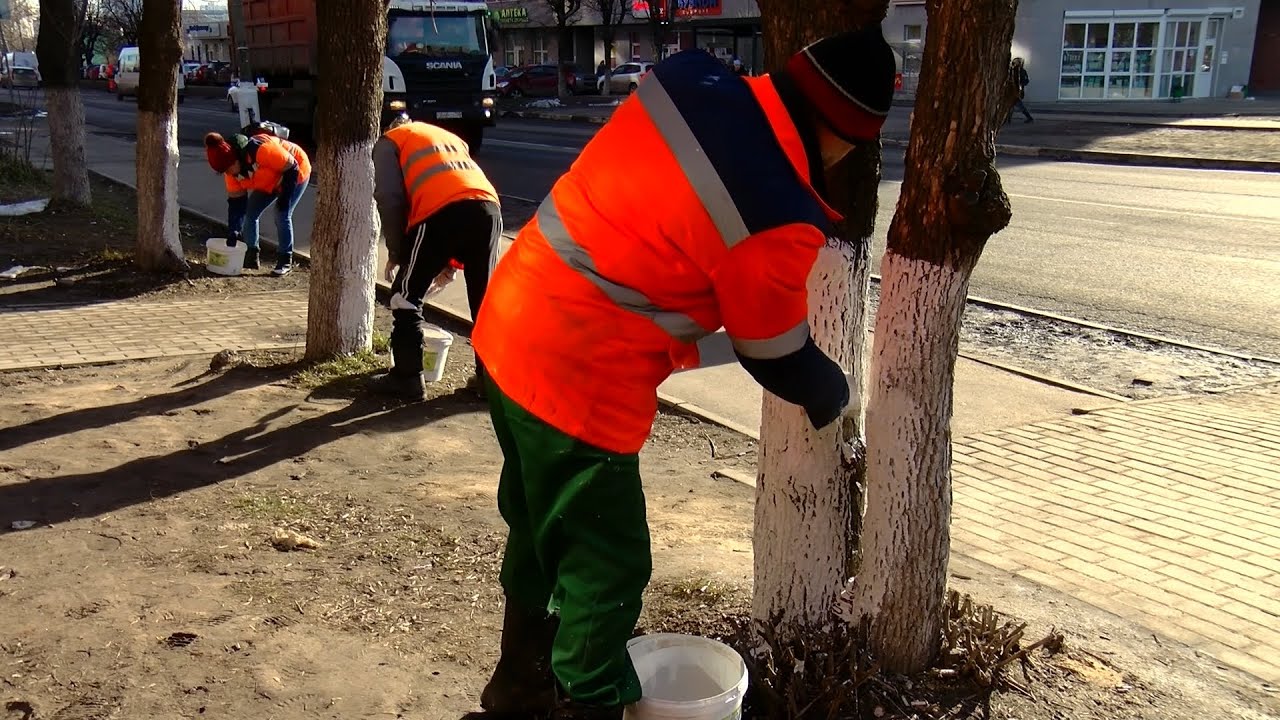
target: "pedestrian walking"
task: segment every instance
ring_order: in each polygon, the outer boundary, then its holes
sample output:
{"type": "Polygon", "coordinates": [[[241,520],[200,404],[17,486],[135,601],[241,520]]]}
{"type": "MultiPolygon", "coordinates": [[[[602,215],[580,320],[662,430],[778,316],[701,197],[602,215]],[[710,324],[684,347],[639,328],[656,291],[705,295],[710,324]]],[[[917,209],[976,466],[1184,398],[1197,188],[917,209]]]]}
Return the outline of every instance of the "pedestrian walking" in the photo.
{"type": "Polygon", "coordinates": [[[1014,110],[1022,111],[1026,123],[1031,123],[1034,119],[1032,115],[1026,107],[1024,103],[1025,91],[1026,86],[1030,84],[1030,78],[1025,66],[1025,61],[1022,57],[1017,57],[1012,60],[1013,69],[1017,76],[1017,80],[1019,91],[1018,97],[1006,120],[1006,124],[1012,121],[1014,110]]]}
{"type": "Polygon", "coordinates": [[[749,71],[744,67],[744,63],[740,58],[735,56],[732,60],[732,69],[734,74],[740,76],[749,76],[749,71]]]}
{"type": "MultiPolygon", "coordinates": [[[[478,318],[489,278],[491,256],[501,238],[502,222],[498,193],[470,155],[467,143],[449,130],[400,116],[374,145],[375,196],[388,253],[384,276],[392,285],[391,305],[393,321],[390,343],[393,365],[389,372],[374,377],[373,390],[408,400],[421,400],[425,395],[422,348],[423,338],[423,304],[429,291],[449,283],[459,267],[463,271],[472,318],[478,318]]],[[[478,358],[472,386],[483,394],[483,368],[478,358]]]]}
{"type": "Polygon", "coordinates": [[[311,173],[311,162],[305,151],[295,143],[267,134],[258,134],[251,137],[238,133],[226,138],[217,133],[208,133],[205,138],[207,160],[212,169],[223,175],[228,196],[228,231],[232,237],[242,238],[247,246],[243,268],[256,270],[259,266],[259,219],[269,206],[275,204],[277,213],[277,263],[271,274],[279,277],[291,273],[294,242],[293,213],[307,187],[311,173]]]}
{"type": "Polygon", "coordinates": [[[657,411],[657,387],[675,370],[699,365],[697,341],[725,327],[739,361],[766,390],[803,408],[815,428],[839,421],[850,399],[847,376],[810,339],[806,279],[837,215],[823,200],[823,173],[861,142],[875,141],[892,104],[895,58],[878,27],[821,40],[794,56],[779,74],[739,79],[726,65],[702,50],[684,51],[655,66],[647,79],[594,137],[498,262],[473,334],[473,345],[486,366],[491,419],[504,457],[497,504],[510,530],[500,577],[506,600],[500,659],[473,718],[537,717],[618,720],[642,692],[627,651],[651,571],[650,544],[638,458],[657,411]],[[663,187],[637,204],[633,187],[663,187]]]}

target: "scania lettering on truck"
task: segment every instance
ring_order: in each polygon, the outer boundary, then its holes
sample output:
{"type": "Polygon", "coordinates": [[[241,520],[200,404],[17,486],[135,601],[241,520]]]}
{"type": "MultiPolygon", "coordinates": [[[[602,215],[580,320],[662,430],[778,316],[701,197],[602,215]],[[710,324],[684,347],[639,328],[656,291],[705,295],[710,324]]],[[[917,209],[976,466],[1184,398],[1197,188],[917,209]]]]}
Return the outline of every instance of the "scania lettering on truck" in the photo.
{"type": "MultiPolygon", "coordinates": [[[[388,1],[388,33],[383,66],[383,125],[402,112],[413,118],[446,126],[466,139],[475,149],[481,144],[484,128],[495,125],[496,74],[490,53],[487,3],[474,0],[392,0],[388,1]]],[[[229,0],[229,7],[238,48],[239,76],[260,81],[266,88],[259,96],[263,118],[289,126],[297,135],[313,137],[318,82],[315,0],[229,0]]]]}

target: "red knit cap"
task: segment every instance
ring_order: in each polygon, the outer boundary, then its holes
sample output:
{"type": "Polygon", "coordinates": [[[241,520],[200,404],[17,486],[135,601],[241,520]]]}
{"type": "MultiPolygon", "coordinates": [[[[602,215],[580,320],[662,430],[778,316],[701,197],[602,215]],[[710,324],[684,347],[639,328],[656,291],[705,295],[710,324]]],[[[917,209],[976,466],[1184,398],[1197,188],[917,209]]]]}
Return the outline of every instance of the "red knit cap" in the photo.
{"type": "Polygon", "coordinates": [[[835,134],[850,142],[873,140],[877,137],[892,105],[896,64],[893,53],[878,26],[825,38],[805,48],[791,58],[784,71],[810,104],[835,134]]]}
{"type": "Polygon", "coordinates": [[[206,149],[207,160],[212,169],[219,173],[225,173],[238,159],[232,147],[220,134],[211,132],[206,135],[204,140],[206,149]]]}

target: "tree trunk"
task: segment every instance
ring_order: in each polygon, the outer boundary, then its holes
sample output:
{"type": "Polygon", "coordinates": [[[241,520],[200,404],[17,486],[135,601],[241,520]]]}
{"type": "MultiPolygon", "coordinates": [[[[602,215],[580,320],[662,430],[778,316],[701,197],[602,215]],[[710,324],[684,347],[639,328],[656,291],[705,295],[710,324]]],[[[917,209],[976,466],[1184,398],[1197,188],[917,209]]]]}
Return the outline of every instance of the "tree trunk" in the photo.
{"type": "MultiPolygon", "coordinates": [[[[854,421],[819,432],[813,429],[803,411],[766,392],[762,409],[761,452],[757,485],[754,542],[755,572],[752,616],[757,622],[770,624],[774,641],[801,645],[827,630],[835,619],[837,602],[855,571],[865,469],[861,417],[853,412],[854,421]],[[854,450],[845,460],[845,444],[854,450]]],[[[856,150],[827,176],[829,200],[847,218],[838,238],[832,238],[822,250],[808,281],[810,321],[815,342],[855,378],[853,404],[862,408],[861,388],[865,365],[867,296],[870,270],[869,240],[876,216],[880,163],[879,143],[871,143],[856,150]]],[[[798,50],[824,35],[881,20],[888,6],[885,0],[834,2],[826,0],[761,0],[767,67],[776,72],[798,50]]]]}
{"type": "Polygon", "coordinates": [[[886,670],[914,674],[933,660],[940,646],[949,551],[952,386],[959,332],[970,276],[989,237],[1006,226],[1012,214],[994,164],[994,137],[1016,93],[1010,69],[1010,48],[1017,3],[1004,0],[954,0],[928,5],[929,34],[924,53],[918,96],[930,101],[917,106],[912,125],[905,177],[882,265],[881,298],[871,361],[872,384],[868,410],[868,486],[861,566],[854,597],[856,615],[870,619],[874,653],[886,670]],[[971,79],[963,84],[954,83],[957,76],[971,79]]]}
{"type": "Polygon", "coordinates": [[[571,61],[572,31],[568,26],[568,17],[560,17],[556,19],[558,23],[557,62],[557,97],[562,102],[568,101],[570,95],[565,70],[567,64],[571,61]]]}
{"type": "Polygon", "coordinates": [[[144,0],[139,49],[141,65],[138,95],[136,170],[138,202],[138,231],[136,258],[139,267],[149,271],[187,269],[180,239],[177,171],[179,162],[177,135],[176,95],[178,65],[181,60],[180,23],[178,4],[170,0],[144,0]]]}
{"type": "MultiPolygon", "coordinates": [[[[616,26],[606,26],[603,31],[604,41],[604,53],[605,71],[603,77],[602,94],[607,97],[611,95],[611,80],[613,64],[614,48],[616,41],[616,26]]],[[[629,0],[621,0],[625,2],[629,2],[629,0]]]]}
{"type": "Polygon", "coordinates": [[[75,0],[40,0],[40,24],[37,53],[45,90],[53,167],[53,189],[51,201],[56,204],[88,205],[92,200],[85,151],[86,134],[84,108],[79,92],[76,57],[79,46],[79,21],[75,0]]]}
{"type": "Polygon", "coordinates": [[[379,227],[373,199],[372,147],[379,134],[382,85],[368,79],[380,77],[387,26],[384,4],[379,2],[317,2],[319,74],[327,80],[319,85],[317,174],[324,179],[317,203],[313,234],[306,357],[316,359],[368,350],[372,344],[375,281],[379,227]]]}

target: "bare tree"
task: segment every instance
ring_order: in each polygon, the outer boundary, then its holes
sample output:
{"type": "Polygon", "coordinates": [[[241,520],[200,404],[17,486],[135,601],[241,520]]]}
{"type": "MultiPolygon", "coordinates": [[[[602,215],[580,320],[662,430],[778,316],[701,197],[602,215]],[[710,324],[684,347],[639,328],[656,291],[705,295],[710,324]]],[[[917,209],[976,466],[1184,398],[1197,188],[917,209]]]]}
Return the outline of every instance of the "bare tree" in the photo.
{"type": "MultiPolygon", "coordinates": [[[[140,46],[140,34],[143,18],[144,0],[95,0],[98,4],[98,15],[102,23],[105,34],[113,39],[118,46],[140,46]]],[[[174,13],[178,13],[177,0],[174,0],[174,13]]]]}
{"type": "Polygon", "coordinates": [[[632,0],[584,0],[588,8],[598,14],[600,18],[601,33],[604,45],[604,58],[605,72],[603,78],[603,91],[605,95],[609,95],[611,90],[610,85],[611,74],[614,63],[614,53],[617,34],[617,28],[627,17],[631,12],[632,0]]]}
{"type": "Polygon", "coordinates": [[[881,269],[881,294],[870,367],[872,382],[867,415],[868,463],[867,501],[860,568],[854,591],[855,613],[870,620],[872,649],[886,670],[914,674],[932,661],[940,649],[950,542],[952,390],[959,332],[970,276],[990,236],[1006,227],[1012,214],[995,165],[995,137],[1016,96],[1010,54],[1017,0],[952,0],[927,4],[929,33],[924,52],[918,96],[929,100],[915,107],[904,178],[881,269]]]}
{"type": "Polygon", "coordinates": [[[322,358],[370,349],[372,343],[375,280],[379,226],[374,204],[372,150],[378,134],[382,95],[382,83],[368,81],[380,77],[387,27],[384,2],[332,2],[317,2],[319,74],[326,81],[319,85],[317,114],[319,121],[317,174],[323,178],[314,221],[306,355],[310,358],[322,358]]]}
{"type": "Polygon", "coordinates": [[[40,0],[40,25],[37,52],[42,75],[49,118],[50,146],[53,164],[53,179],[52,202],[86,206],[92,201],[85,151],[86,134],[84,109],[78,87],[79,75],[78,51],[79,45],[78,29],[80,13],[75,0],[40,0]]]}
{"type": "Polygon", "coordinates": [[[584,0],[544,0],[553,15],[557,32],[557,86],[558,98],[562,101],[566,100],[569,96],[568,88],[565,75],[565,67],[573,57],[573,37],[571,23],[575,21],[582,8],[584,0]]]}
{"type": "Polygon", "coordinates": [[[39,14],[39,10],[34,0],[11,0],[9,7],[10,13],[8,19],[0,21],[0,37],[4,42],[6,52],[31,51],[37,45],[37,29],[39,14]]]}
{"type": "MultiPolygon", "coordinates": [[[[802,410],[766,392],[762,411],[761,456],[757,486],[754,540],[755,574],[752,616],[758,627],[765,626],[776,651],[828,642],[847,581],[855,573],[865,474],[865,451],[860,416],[822,431],[814,431],[802,410]]],[[[865,362],[867,301],[870,269],[870,243],[877,209],[881,146],[875,142],[863,144],[827,174],[828,195],[846,220],[821,251],[809,278],[810,322],[815,343],[854,377],[852,403],[860,409],[865,362]]],[[[881,22],[887,9],[887,0],[760,0],[767,69],[776,72],[801,48],[821,37],[881,22]]]]}
{"type": "Polygon", "coordinates": [[[138,235],[135,254],[137,263],[144,270],[183,270],[187,268],[180,240],[177,172],[179,160],[176,104],[177,74],[181,56],[180,20],[178,3],[173,0],[145,0],[139,31],[141,42],[139,46],[141,70],[138,92],[136,167],[138,206],[138,235]]]}
{"type": "Polygon", "coordinates": [[[91,0],[80,0],[80,7],[81,16],[79,26],[80,30],[78,46],[78,56],[85,66],[92,65],[100,44],[107,38],[106,29],[102,19],[101,3],[91,0]]]}
{"type": "Polygon", "coordinates": [[[647,0],[647,18],[651,36],[653,51],[652,58],[654,62],[660,61],[663,57],[665,45],[665,29],[671,22],[677,0],[647,0]]]}

